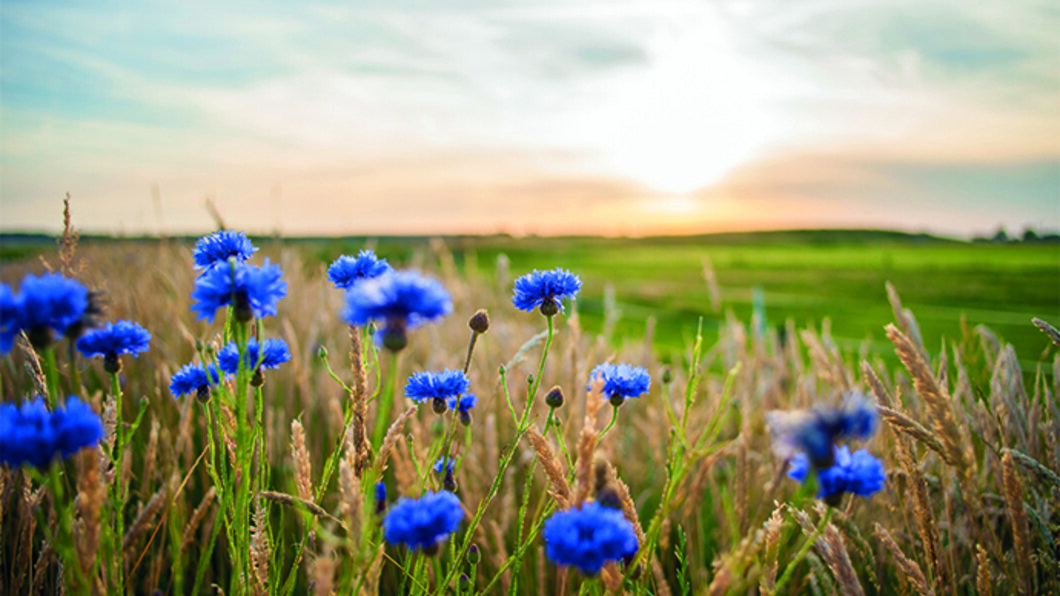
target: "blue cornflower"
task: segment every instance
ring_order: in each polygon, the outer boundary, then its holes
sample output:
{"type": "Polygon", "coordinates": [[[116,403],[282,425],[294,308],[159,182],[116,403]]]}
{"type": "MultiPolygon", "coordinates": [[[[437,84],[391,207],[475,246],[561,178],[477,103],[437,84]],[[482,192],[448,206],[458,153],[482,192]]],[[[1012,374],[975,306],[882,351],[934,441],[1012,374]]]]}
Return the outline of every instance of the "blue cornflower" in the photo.
{"type": "Polygon", "coordinates": [[[61,334],[81,320],[89,306],[89,292],[80,282],[50,273],[39,277],[28,275],[24,278],[18,295],[11,294],[9,288],[2,299],[4,312],[0,318],[0,325],[3,329],[0,338],[0,346],[5,353],[10,350],[13,339],[19,332],[25,331],[33,347],[40,350],[51,344],[54,339],[51,330],[61,334]]]}
{"type": "Polygon", "coordinates": [[[445,411],[448,401],[467,392],[470,388],[470,380],[463,371],[447,369],[440,372],[423,372],[415,373],[409,377],[405,389],[405,395],[414,401],[419,402],[430,398],[436,412],[441,413],[445,411]]]}
{"type": "Polygon", "coordinates": [[[546,316],[551,316],[563,311],[562,299],[572,299],[580,290],[582,283],[579,277],[564,269],[558,268],[550,271],[543,271],[535,270],[516,279],[514,286],[513,305],[518,309],[529,312],[539,307],[542,314],[546,316]]]}
{"type": "Polygon", "coordinates": [[[618,364],[608,363],[603,363],[596,366],[589,375],[589,386],[586,390],[591,390],[591,383],[598,378],[602,378],[604,382],[603,394],[616,406],[620,405],[628,398],[636,398],[648,391],[650,386],[650,375],[643,367],[622,363],[618,364]]]}
{"type": "Polygon", "coordinates": [[[395,544],[404,544],[413,549],[422,549],[429,554],[437,552],[439,544],[457,529],[465,514],[460,501],[453,493],[446,491],[425,493],[420,499],[402,499],[392,507],[383,522],[384,536],[388,543],[395,544]]]}
{"type": "Polygon", "coordinates": [[[468,412],[475,407],[479,398],[473,394],[468,394],[460,397],[450,397],[447,401],[449,408],[462,412],[468,412]]]}
{"type": "Polygon", "coordinates": [[[545,523],[543,534],[546,545],[546,554],[551,560],[560,565],[578,567],[585,575],[595,576],[607,562],[623,560],[634,555],[638,548],[638,541],[633,527],[620,510],[609,508],[595,502],[579,508],[553,514],[545,523]]]}
{"type": "Polygon", "coordinates": [[[774,439],[774,447],[782,457],[789,458],[798,452],[804,452],[815,468],[828,468],[834,464],[833,446],[841,439],[868,439],[875,432],[877,421],[875,406],[861,393],[849,393],[839,408],[819,406],[811,410],[790,412],[773,411],[767,413],[767,421],[774,439]]]}
{"type": "MultiPolygon", "coordinates": [[[[881,490],[886,480],[886,476],[882,462],[863,448],[851,454],[847,445],[834,447],[834,466],[822,469],[817,469],[816,474],[820,487],[817,497],[834,504],[845,493],[851,493],[867,497],[881,490]]],[[[810,459],[805,453],[800,452],[793,457],[788,473],[789,477],[801,482],[805,481],[812,467],[810,459]]]]}
{"type": "Polygon", "coordinates": [[[65,458],[85,447],[96,446],[103,435],[102,423],[98,415],[88,406],[75,397],[69,397],[64,408],[49,413],[41,397],[25,403],[20,407],[13,404],[0,404],[0,460],[16,468],[25,463],[40,469],[47,468],[56,453],[65,458]]]}
{"type": "Polygon", "coordinates": [[[376,515],[381,515],[386,511],[387,505],[387,492],[385,483],[382,481],[378,481],[375,486],[376,510],[376,515]]]}
{"type": "Polygon", "coordinates": [[[210,387],[218,385],[220,381],[220,375],[217,369],[213,364],[209,364],[205,368],[199,365],[187,364],[171,377],[170,392],[176,397],[187,394],[194,394],[201,399],[208,398],[210,387]]]}
{"type": "Polygon", "coordinates": [[[193,252],[194,268],[206,270],[200,276],[219,265],[227,265],[230,258],[234,257],[237,263],[242,263],[248,260],[251,255],[258,250],[251,242],[244,233],[223,230],[203,237],[198,240],[193,252]]]}
{"type": "MultiPolygon", "coordinates": [[[[283,363],[288,362],[291,358],[288,345],[281,339],[272,338],[266,339],[259,344],[257,338],[251,338],[247,343],[246,348],[245,365],[246,369],[252,371],[258,368],[269,369],[276,369],[283,363]],[[262,358],[260,366],[256,366],[259,358],[262,358]]],[[[234,342],[230,342],[218,352],[217,357],[219,368],[226,373],[234,375],[238,374],[238,345],[234,342]]]]}
{"type": "Polygon", "coordinates": [[[387,263],[386,259],[378,259],[374,252],[370,250],[361,250],[356,258],[345,255],[339,257],[328,269],[327,274],[330,281],[339,289],[348,289],[361,280],[375,278],[392,271],[392,267],[387,263]]]}
{"type": "Polygon", "coordinates": [[[0,284],[0,354],[6,354],[12,349],[14,339],[19,332],[17,320],[19,309],[19,305],[15,295],[10,286],[6,284],[0,284]]]}
{"type": "Polygon", "coordinates": [[[406,331],[426,322],[434,320],[450,313],[453,307],[449,294],[440,283],[415,271],[402,271],[389,273],[354,284],[347,292],[343,320],[352,325],[362,326],[373,320],[381,326],[382,340],[385,346],[392,351],[399,351],[407,344],[406,331]]]}
{"type": "Polygon", "coordinates": [[[456,461],[452,458],[446,456],[438,457],[432,468],[436,473],[442,473],[444,468],[450,474],[454,473],[456,461]]]}
{"type": "Polygon", "coordinates": [[[120,370],[120,363],[117,357],[121,354],[132,354],[135,358],[140,353],[148,350],[152,335],[137,323],[123,320],[113,323],[109,323],[103,328],[92,330],[77,340],[76,347],[87,358],[98,356],[104,357],[104,369],[113,374],[120,370]]]}
{"type": "Polygon", "coordinates": [[[217,308],[230,305],[234,305],[234,314],[238,320],[248,321],[255,316],[259,318],[277,315],[276,303],[287,295],[287,284],[282,278],[283,273],[278,265],[271,265],[267,258],[261,267],[245,264],[237,264],[233,276],[230,268],[218,267],[209,269],[197,279],[191,296],[196,302],[191,309],[198,312],[198,318],[213,322],[217,308]]]}
{"type": "Polygon", "coordinates": [[[466,426],[471,425],[471,418],[470,411],[477,405],[478,397],[473,394],[467,394],[457,398],[456,396],[448,398],[447,403],[448,407],[456,411],[461,423],[466,426]]]}

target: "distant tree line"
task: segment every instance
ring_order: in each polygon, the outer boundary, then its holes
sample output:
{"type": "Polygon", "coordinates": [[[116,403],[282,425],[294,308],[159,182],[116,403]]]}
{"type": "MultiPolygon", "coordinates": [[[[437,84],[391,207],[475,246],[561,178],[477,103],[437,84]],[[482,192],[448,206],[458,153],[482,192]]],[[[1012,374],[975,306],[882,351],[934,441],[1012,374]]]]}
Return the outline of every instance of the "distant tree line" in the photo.
{"type": "Polygon", "coordinates": [[[1053,232],[1041,233],[1029,227],[1024,229],[1020,236],[1010,237],[1004,228],[999,228],[995,234],[991,236],[977,236],[972,239],[973,243],[991,243],[998,244],[1021,243],[1039,244],[1048,243],[1060,243],[1060,233],[1053,232]]]}

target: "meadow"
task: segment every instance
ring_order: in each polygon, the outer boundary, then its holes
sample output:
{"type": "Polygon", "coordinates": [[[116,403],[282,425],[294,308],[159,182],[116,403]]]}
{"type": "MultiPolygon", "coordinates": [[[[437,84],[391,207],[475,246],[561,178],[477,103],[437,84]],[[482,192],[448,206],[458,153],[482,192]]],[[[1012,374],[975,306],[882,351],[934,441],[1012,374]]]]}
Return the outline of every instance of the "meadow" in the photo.
{"type": "MultiPolygon", "coordinates": [[[[42,470],[31,467],[0,467],[0,583],[7,594],[65,593],[386,594],[1031,594],[1060,593],[1060,403],[1060,336],[1052,327],[1060,318],[1060,253],[1055,245],[972,245],[927,238],[827,234],[813,238],[776,235],[687,239],[512,239],[255,241],[254,264],[278,264],[287,288],[274,316],[259,316],[243,327],[221,308],[213,323],[195,317],[193,242],[176,240],[73,243],[40,252],[46,263],[104,296],[105,321],[135,320],[152,334],[149,350],[136,358],[122,355],[119,375],[61,343],[35,351],[23,336],[0,362],[2,402],[17,403],[39,394],[79,395],[104,417],[104,440],[42,470]],[[824,408],[863,394],[880,421],[875,435],[850,444],[879,458],[887,475],[882,491],[817,500],[817,483],[792,480],[766,414],[824,408]],[[452,314],[408,332],[405,348],[393,353],[368,329],[350,326],[341,317],[347,298],[325,275],[329,262],[371,247],[398,269],[418,269],[442,284],[452,299],[452,314]],[[596,501],[621,511],[638,539],[635,553],[592,574],[555,563],[542,536],[547,519],[596,501]],[[170,392],[171,381],[185,363],[210,362],[229,338],[246,347],[246,334],[285,340],[292,358],[258,379],[245,367],[200,398],[170,392]],[[385,540],[384,521],[400,501],[444,488],[460,498],[460,524],[437,548],[414,549],[385,540]],[[581,291],[552,318],[512,306],[513,281],[531,270],[563,267],[582,277],[581,291]],[[409,400],[401,389],[415,372],[465,369],[477,402],[465,426],[456,411],[409,400]],[[642,366],[652,379],[648,391],[612,407],[589,373],[606,361],[642,366]],[[431,468],[443,452],[457,461],[451,479],[431,468]],[[475,334],[468,322],[480,308],[489,313],[489,329],[475,334]],[[561,388],[564,403],[553,410],[544,401],[552,386],[561,388]]],[[[16,290],[26,274],[44,270],[37,253],[3,262],[2,281],[16,290]]]]}

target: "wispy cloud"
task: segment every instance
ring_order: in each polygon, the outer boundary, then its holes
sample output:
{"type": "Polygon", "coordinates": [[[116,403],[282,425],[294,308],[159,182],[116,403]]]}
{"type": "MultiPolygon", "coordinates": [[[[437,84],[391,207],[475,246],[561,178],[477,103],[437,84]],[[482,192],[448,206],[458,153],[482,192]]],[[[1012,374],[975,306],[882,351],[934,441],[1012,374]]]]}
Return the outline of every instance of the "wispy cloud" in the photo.
{"type": "MultiPolygon", "coordinates": [[[[963,203],[978,205],[976,220],[948,217],[953,230],[966,232],[992,221],[1060,227],[1060,214],[1047,203],[1060,200],[1054,180],[1060,152],[1059,12],[1051,2],[993,3],[745,0],[649,2],[608,2],[483,2],[134,3],[106,5],[6,2],[0,8],[0,160],[0,213],[5,227],[55,227],[54,204],[67,189],[93,208],[81,225],[91,229],[155,229],[151,188],[161,187],[164,225],[176,229],[202,228],[210,222],[200,203],[208,195],[244,218],[246,226],[267,229],[282,223],[290,233],[326,231],[483,231],[503,227],[542,232],[689,229],[754,224],[754,209],[797,215],[815,210],[779,207],[782,202],[803,201],[838,215],[844,206],[910,197],[907,225],[941,228],[939,213],[963,203]],[[592,217],[539,219],[534,211],[544,200],[560,211],[572,204],[592,217]]],[[[849,210],[852,224],[872,225],[887,213],[870,206],[849,210]]]]}

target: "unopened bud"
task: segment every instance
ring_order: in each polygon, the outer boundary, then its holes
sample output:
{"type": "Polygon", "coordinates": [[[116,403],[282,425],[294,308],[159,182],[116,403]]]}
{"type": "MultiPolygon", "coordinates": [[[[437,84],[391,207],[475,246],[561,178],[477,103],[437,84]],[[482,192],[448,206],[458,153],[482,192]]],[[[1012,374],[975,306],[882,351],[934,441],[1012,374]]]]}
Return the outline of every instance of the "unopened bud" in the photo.
{"type": "Polygon", "coordinates": [[[545,402],[548,407],[553,409],[561,407],[564,402],[564,396],[560,386],[555,386],[545,395],[545,402]]]}
{"type": "Polygon", "coordinates": [[[323,359],[327,357],[328,356],[328,352],[327,348],[323,345],[321,345],[318,349],[317,354],[319,358],[323,359]]]}
{"type": "Polygon", "coordinates": [[[250,304],[249,299],[245,293],[236,293],[233,303],[233,313],[235,320],[243,323],[247,323],[253,320],[254,316],[253,311],[250,304]]]}
{"type": "Polygon", "coordinates": [[[398,327],[388,326],[383,333],[383,344],[385,348],[392,352],[399,352],[407,346],[408,341],[406,331],[404,327],[398,327]]]}
{"type": "Polygon", "coordinates": [[[547,317],[551,317],[555,315],[559,312],[559,306],[555,299],[551,297],[548,297],[544,299],[539,308],[542,314],[547,317]]]}
{"type": "Polygon", "coordinates": [[[466,427],[471,425],[472,419],[470,412],[467,410],[458,410],[458,416],[461,424],[466,427]]]}
{"type": "Polygon", "coordinates": [[[438,414],[444,414],[448,408],[447,404],[445,399],[438,397],[433,397],[432,400],[432,407],[434,412],[438,414]]]}
{"type": "Polygon", "coordinates": [[[601,505],[613,509],[622,510],[622,501],[617,492],[618,491],[609,486],[602,491],[601,491],[597,497],[597,502],[601,505]]]}
{"type": "Polygon", "coordinates": [[[673,375],[671,369],[668,367],[662,371],[661,379],[663,384],[670,384],[673,380],[673,375]]]}
{"type": "Polygon", "coordinates": [[[442,486],[444,490],[451,492],[455,492],[457,489],[457,484],[453,475],[452,468],[448,467],[444,476],[442,486]]]}
{"type": "Polygon", "coordinates": [[[50,328],[44,325],[38,325],[25,330],[26,335],[32,347],[39,353],[51,345],[53,341],[53,337],[50,328]]]}
{"type": "Polygon", "coordinates": [[[476,544],[472,544],[468,551],[467,558],[469,563],[473,565],[477,565],[481,559],[481,554],[479,548],[476,544]]]}
{"type": "Polygon", "coordinates": [[[121,362],[116,352],[109,352],[104,356],[103,365],[105,372],[112,374],[117,374],[121,369],[121,362]]]}
{"type": "Polygon", "coordinates": [[[487,311],[484,309],[479,309],[469,320],[468,324],[471,330],[478,334],[483,334],[489,329],[490,323],[487,311]]]}

